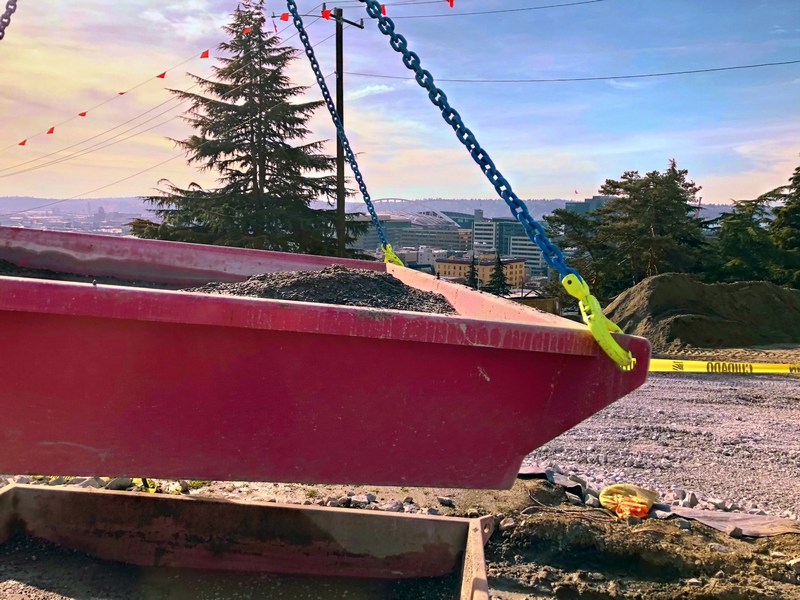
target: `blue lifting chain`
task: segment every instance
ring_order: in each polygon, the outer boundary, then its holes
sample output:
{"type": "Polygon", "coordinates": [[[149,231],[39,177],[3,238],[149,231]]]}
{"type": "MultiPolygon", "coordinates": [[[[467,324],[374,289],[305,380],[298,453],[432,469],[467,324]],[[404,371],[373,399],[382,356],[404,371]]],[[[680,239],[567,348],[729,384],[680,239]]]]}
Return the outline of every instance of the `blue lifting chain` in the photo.
{"type": "Polygon", "coordinates": [[[336,128],[338,137],[340,141],[366,205],[372,221],[377,231],[384,254],[384,261],[402,265],[402,261],[394,254],[373,206],[371,198],[344,130],[342,122],[339,116],[309,39],[294,0],[287,0],[287,6],[304,47],[305,53],[309,59],[314,74],[336,128]]]}
{"type": "Polygon", "coordinates": [[[428,95],[433,104],[439,108],[445,121],[450,124],[460,142],[466,147],[473,159],[480,167],[499,195],[508,205],[513,215],[523,226],[528,238],[542,250],[545,261],[559,273],[562,284],[568,293],[578,299],[584,322],[589,326],[590,331],[606,354],[624,370],[631,370],[636,362],[631,353],[620,346],[609,333],[621,333],[619,327],[604,316],[597,300],[590,292],[587,284],[576,271],[565,263],[562,252],[547,237],[543,227],[530,214],[525,204],[516,196],[509,183],[497,169],[488,154],[479,144],[474,135],[464,124],[458,112],[449,105],[445,93],[435,85],[432,74],[420,66],[420,57],[408,48],[407,40],[400,34],[395,33],[395,25],[391,18],[382,15],[380,3],[376,0],[358,0],[363,3],[369,16],[377,21],[379,30],[390,38],[390,46],[401,55],[404,65],[414,72],[417,83],[428,91],[428,95]]]}

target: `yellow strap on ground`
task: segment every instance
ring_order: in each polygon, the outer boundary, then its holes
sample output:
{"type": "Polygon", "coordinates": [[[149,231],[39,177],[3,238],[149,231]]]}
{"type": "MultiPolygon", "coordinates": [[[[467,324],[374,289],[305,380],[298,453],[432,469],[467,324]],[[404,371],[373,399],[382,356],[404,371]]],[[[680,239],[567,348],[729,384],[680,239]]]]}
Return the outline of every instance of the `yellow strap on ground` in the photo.
{"type": "Polygon", "coordinates": [[[622,333],[621,329],[604,315],[598,301],[590,292],[588,285],[582,278],[573,274],[568,274],[562,280],[562,284],[569,294],[579,300],[579,306],[583,320],[589,328],[591,333],[602,349],[622,370],[632,370],[637,363],[631,352],[621,347],[611,335],[611,333],[622,333]]]}
{"type": "Polygon", "coordinates": [[[649,372],[669,372],[743,374],[800,374],[800,364],[753,363],[716,361],[682,360],[660,359],[655,358],[650,360],[649,372]]]}
{"type": "Polygon", "coordinates": [[[383,246],[384,258],[384,263],[390,263],[395,264],[400,266],[404,266],[403,262],[397,256],[393,251],[391,244],[387,244],[383,246]]]}

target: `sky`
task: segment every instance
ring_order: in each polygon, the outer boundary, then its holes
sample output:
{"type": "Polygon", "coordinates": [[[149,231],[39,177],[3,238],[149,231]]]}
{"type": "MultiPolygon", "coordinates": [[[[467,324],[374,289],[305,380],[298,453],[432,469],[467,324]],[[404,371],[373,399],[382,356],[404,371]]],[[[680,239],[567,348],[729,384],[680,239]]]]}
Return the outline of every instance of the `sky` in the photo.
{"type": "MultiPolygon", "coordinates": [[[[624,76],[800,61],[800,0],[505,0],[453,0],[399,0],[386,2],[386,11],[435,80],[520,198],[585,198],[595,194],[607,178],[617,179],[626,171],[664,170],[672,157],[700,187],[704,204],[752,198],[786,183],[800,159],[800,63],[660,77],[628,78],[624,76]],[[604,78],[587,81],[488,83],[479,80],[604,78]]],[[[171,139],[184,139],[193,133],[180,117],[185,109],[166,88],[191,89],[189,73],[208,78],[236,1],[21,0],[0,44],[0,195],[68,199],[149,195],[165,178],[182,187],[194,182],[213,188],[216,176],[189,164],[171,139]],[[208,48],[210,59],[199,57],[208,48]]],[[[365,19],[365,29],[345,28],[345,126],[372,198],[493,198],[497,194],[443,119],[358,0],[339,1],[348,20],[365,19]]],[[[296,0],[324,74],[334,72],[334,23],[316,18],[321,5],[313,0],[296,0]]],[[[305,55],[301,53],[288,71],[294,83],[310,86],[303,100],[322,98],[305,55]]],[[[312,139],[327,140],[327,152],[335,154],[335,130],[324,107],[311,120],[312,139]]],[[[274,19],[286,44],[301,47],[291,24],[274,19]]],[[[285,2],[269,0],[266,15],[285,13],[285,2]]]]}

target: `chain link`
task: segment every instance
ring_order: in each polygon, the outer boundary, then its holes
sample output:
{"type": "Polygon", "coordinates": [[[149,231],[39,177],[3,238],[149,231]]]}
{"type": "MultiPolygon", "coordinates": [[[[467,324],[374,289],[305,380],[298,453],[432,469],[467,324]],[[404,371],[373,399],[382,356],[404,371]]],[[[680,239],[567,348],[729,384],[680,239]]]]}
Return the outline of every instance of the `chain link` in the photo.
{"type": "Polygon", "coordinates": [[[8,0],[6,5],[6,9],[0,18],[0,41],[4,38],[6,28],[10,25],[11,15],[17,10],[17,0],[8,0]]]}
{"type": "Polygon", "coordinates": [[[294,0],[287,0],[287,6],[292,16],[294,24],[298,31],[299,37],[303,44],[304,48],[321,91],[326,105],[334,122],[338,136],[368,210],[371,219],[376,228],[381,244],[385,248],[389,245],[384,231],[373,206],[370,195],[362,176],[355,157],[343,128],[341,120],[316,57],[294,0]]]}
{"type": "Polygon", "coordinates": [[[434,84],[434,79],[431,73],[421,67],[419,55],[408,49],[408,42],[402,35],[395,33],[395,25],[391,19],[381,14],[380,3],[376,0],[358,0],[363,3],[369,16],[378,21],[378,27],[381,32],[390,37],[390,46],[402,56],[403,64],[415,73],[415,79],[419,85],[427,90],[431,102],[439,108],[445,121],[450,124],[460,142],[466,147],[473,159],[480,167],[501,198],[506,202],[515,218],[522,224],[528,238],[542,250],[545,261],[552,267],[557,270],[562,278],[569,274],[580,277],[577,272],[565,263],[562,252],[547,238],[544,228],[531,216],[526,205],[518,198],[507,181],[498,170],[486,151],[481,147],[474,135],[464,124],[459,113],[449,105],[446,94],[434,84]]]}

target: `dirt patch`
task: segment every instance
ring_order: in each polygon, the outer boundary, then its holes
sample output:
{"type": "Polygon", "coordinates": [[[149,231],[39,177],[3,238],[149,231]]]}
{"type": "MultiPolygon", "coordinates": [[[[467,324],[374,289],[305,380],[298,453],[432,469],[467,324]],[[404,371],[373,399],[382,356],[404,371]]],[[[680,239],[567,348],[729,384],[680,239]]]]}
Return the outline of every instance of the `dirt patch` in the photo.
{"type": "MultiPolygon", "coordinates": [[[[496,528],[485,548],[491,600],[555,599],[726,600],[791,599],[800,597],[795,559],[800,558],[800,535],[785,534],[767,538],[736,538],[695,521],[647,519],[630,525],[605,510],[572,503],[563,486],[541,479],[517,480],[512,489],[491,491],[423,488],[318,486],[251,482],[192,482],[191,495],[301,504],[324,503],[326,497],[375,493],[378,503],[400,498],[416,510],[465,517],[493,515],[496,528]]],[[[253,574],[141,568],[96,559],[37,540],[15,538],[0,548],[0,596],[7,598],[34,598],[38,600],[62,600],[98,597],[111,599],[156,598],[364,598],[423,599],[454,598],[457,575],[434,580],[421,580],[349,583],[331,578],[317,579],[253,574]]]]}
{"type": "Polygon", "coordinates": [[[267,598],[278,600],[340,599],[345,600],[450,600],[459,584],[457,574],[445,577],[389,580],[277,575],[266,573],[221,571],[138,566],[114,561],[103,560],[35,538],[19,535],[0,545],[0,597],[6,600],[83,600],[87,599],[120,600],[251,600],[267,598]]]}
{"type": "Polygon", "coordinates": [[[673,352],[686,347],[717,348],[756,346],[767,344],[800,343],[800,290],[791,290],[765,282],[740,282],[728,284],[704,284],[686,274],[663,274],[646,279],[619,295],[605,310],[606,315],[627,333],[649,338],[655,352],[673,352]]]}
{"type": "Polygon", "coordinates": [[[352,269],[335,264],[318,271],[298,271],[267,273],[252,276],[243,282],[221,283],[216,282],[184,290],[206,293],[355,306],[444,314],[455,314],[455,310],[442,295],[413,288],[387,273],[363,269],[352,269]]]}
{"type": "Polygon", "coordinates": [[[693,521],[688,529],[683,529],[676,520],[664,521],[649,519],[630,526],[600,509],[536,504],[517,516],[518,523],[506,532],[495,534],[487,547],[488,567],[494,599],[548,598],[585,599],[637,598],[651,600],[698,599],[800,598],[796,572],[787,563],[789,558],[800,555],[800,535],[787,535],[757,539],[737,539],[693,521]]]}

